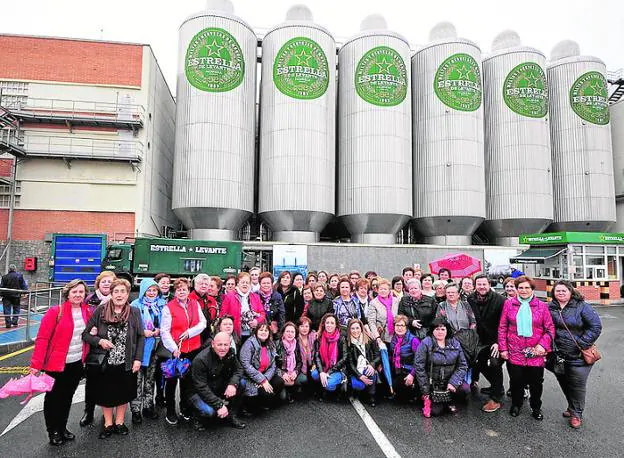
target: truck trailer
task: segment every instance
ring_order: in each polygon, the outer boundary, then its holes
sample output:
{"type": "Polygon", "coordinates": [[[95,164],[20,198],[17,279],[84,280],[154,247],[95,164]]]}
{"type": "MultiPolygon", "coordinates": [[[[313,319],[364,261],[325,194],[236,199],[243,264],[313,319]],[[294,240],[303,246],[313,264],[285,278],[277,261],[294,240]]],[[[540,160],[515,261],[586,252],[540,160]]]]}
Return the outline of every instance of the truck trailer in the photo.
{"type": "Polygon", "coordinates": [[[192,277],[200,273],[205,273],[211,276],[218,276],[224,278],[230,274],[235,275],[240,271],[242,254],[242,242],[205,241],[182,239],[144,238],[136,238],[133,243],[114,243],[109,245],[101,266],[102,270],[112,271],[120,278],[124,278],[137,286],[143,278],[152,277],[159,273],[166,273],[174,277],[192,277]]]}

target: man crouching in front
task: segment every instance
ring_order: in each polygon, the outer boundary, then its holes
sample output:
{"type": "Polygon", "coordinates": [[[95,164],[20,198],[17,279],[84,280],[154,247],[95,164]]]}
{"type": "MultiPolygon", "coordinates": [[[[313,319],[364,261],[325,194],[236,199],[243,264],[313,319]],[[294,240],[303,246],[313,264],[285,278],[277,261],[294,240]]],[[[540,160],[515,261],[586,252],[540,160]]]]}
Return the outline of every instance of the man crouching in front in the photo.
{"type": "Polygon", "coordinates": [[[242,396],[244,389],[240,384],[242,373],[242,368],[235,354],[231,351],[230,336],[222,331],[214,337],[211,346],[202,351],[193,359],[191,371],[193,384],[188,403],[194,407],[194,426],[197,431],[205,430],[204,420],[217,417],[228,422],[232,427],[240,429],[245,428],[245,424],[240,421],[237,416],[242,400],[242,396]]]}

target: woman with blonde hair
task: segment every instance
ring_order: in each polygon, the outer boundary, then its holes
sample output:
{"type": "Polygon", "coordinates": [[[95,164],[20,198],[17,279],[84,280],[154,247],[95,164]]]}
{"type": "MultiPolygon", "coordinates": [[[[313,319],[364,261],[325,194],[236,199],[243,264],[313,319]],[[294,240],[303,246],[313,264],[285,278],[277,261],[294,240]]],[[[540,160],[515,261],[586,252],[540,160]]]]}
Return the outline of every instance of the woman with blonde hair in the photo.
{"type": "MultiPolygon", "coordinates": [[[[114,272],[110,271],[102,271],[96,278],[94,288],[94,292],[88,295],[85,300],[89,311],[89,316],[91,316],[97,307],[108,303],[111,299],[111,286],[113,281],[117,278],[114,272]]],[[[87,372],[85,386],[85,403],[83,415],[79,423],[81,427],[87,426],[93,422],[95,405],[93,398],[93,391],[92,386],[93,384],[87,372]]]]}
{"type": "Polygon", "coordinates": [[[89,311],[84,299],[88,289],[86,283],[78,278],[69,282],[63,289],[64,302],[49,309],[42,318],[31,360],[30,371],[33,374],[43,371],[55,379],[53,389],[45,394],[43,411],[50,444],[56,446],[75,439],[75,435],[67,430],[67,424],[73,397],[83,374],[83,364],[88,352],[88,346],[82,342],[82,333],[89,319],[89,311]]]}
{"type": "Polygon", "coordinates": [[[126,279],[115,279],[111,286],[111,300],[104,305],[99,306],[92,315],[82,335],[84,341],[92,346],[86,361],[88,370],[92,375],[95,403],[103,408],[104,420],[104,427],[99,437],[104,439],[114,434],[126,435],[130,432],[123,422],[127,406],[137,396],[137,373],[140,369],[143,356],[144,344],[143,322],[140,311],[129,304],[130,284],[126,279]],[[112,418],[115,409],[115,419],[112,418]]]}

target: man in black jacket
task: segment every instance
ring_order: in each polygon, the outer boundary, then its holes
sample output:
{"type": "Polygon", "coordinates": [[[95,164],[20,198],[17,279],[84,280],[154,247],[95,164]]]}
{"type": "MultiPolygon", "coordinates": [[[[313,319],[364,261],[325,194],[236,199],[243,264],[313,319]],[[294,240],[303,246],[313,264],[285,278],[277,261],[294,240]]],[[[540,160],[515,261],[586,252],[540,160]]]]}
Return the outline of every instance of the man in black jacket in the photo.
{"type": "MultiPolygon", "coordinates": [[[[16,327],[18,323],[20,311],[20,305],[21,293],[7,291],[2,293],[3,311],[4,312],[6,328],[16,327]]],[[[3,288],[15,290],[27,290],[28,287],[25,280],[14,264],[10,264],[8,273],[2,277],[0,286],[3,288]]]]}
{"type": "Polygon", "coordinates": [[[504,392],[503,381],[502,361],[499,357],[498,342],[498,328],[505,299],[500,295],[492,290],[486,274],[480,274],[475,277],[475,290],[467,299],[475,315],[480,343],[485,346],[477,356],[477,368],[491,384],[489,395],[491,399],[482,407],[483,411],[490,413],[499,410],[504,392]]]}
{"type": "Polygon", "coordinates": [[[230,336],[223,332],[218,332],[215,336],[210,346],[199,353],[193,360],[191,372],[193,384],[189,396],[189,404],[193,406],[196,414],[195,421],[195,429],[202,432],[205,428],[200,419],[216,417],[227,420],[233,428],[244,429],[246,425],[237,418],[237,414],[240,408],[244,391],[240,384],[243,371],[240,363],[230,348],[230,336]]]}

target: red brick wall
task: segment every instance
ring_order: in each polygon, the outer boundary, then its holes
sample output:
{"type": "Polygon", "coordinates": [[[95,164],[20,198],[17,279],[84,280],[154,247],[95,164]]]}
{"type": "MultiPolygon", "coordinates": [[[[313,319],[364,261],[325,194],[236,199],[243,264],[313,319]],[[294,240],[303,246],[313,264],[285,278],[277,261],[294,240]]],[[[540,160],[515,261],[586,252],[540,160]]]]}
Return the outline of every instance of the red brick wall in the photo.
{"type": "Polygon", "coordinates": [[[13,159],[0,159],[0,177],[12,177],[13,169],[13,159]]]}
{"type": "Polygon", "coordinates": [[[577,286],[577,290],[584,296],[587,301],[600,301],[600,286],[577,286]]]}
{"type": "MultiPolygon", "coordinates": [[[[76,211],[18,210],[14,210],[13,235],[13,240],[43,240],[46,233],[107,233],[109,238],[112,238],[114,233],[134,233],[135,213],[92,212],[76,211]]],[[[6,240],[7,232],[8,210],[3,208],[0,212],[0,240],[6,240]]]]}
{"type": "Polygon", "coordinates": [[[20,80],[49,81],[74,83],[131,86],[141,87],[143,47],[140,45],[82,41],[66,39],[44,38],[0,35],[0,78],[20,80]]]}
{"type": "Polygon", "coordinates": [[[610,281],[609,284],[609,298],[613,300],[614,299],[619,299],[621,298],[620,291],[620,281],[610,281]]]}

